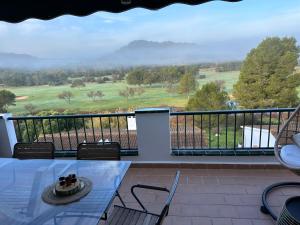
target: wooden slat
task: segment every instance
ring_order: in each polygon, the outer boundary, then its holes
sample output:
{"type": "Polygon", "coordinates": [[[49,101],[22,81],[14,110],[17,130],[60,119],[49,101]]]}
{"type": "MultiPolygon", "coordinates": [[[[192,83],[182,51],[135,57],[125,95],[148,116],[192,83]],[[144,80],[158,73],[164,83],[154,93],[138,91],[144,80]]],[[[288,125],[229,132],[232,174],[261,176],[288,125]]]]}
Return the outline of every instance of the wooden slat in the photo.
{"type": "Polygon", "coordinates": [[[113,211],[111,215],[108,219],[106,223],[108,225],[112,224],[112,222],[118,218],[122,212],[121,208],[119,207],[114,207],[113,211]]]}
{"type": "Polygon", "coordinates": [[[138,225],[143,224],[144,221],[146,217],[146,213],[142,213],[139,218],[135,225],[138,225]]]}
{"type": "Polygon", "coordinates": [[[148,214],[145,219],[143,223],[140,225],[149,225],[151,220],[151,215],[148,214]]]}
{"type": "Polygon", "coordinates": [[[125,208],[116,206],[113,211],[111,215],[110,215],[106,224],[107,225],[155,225],[158,219],[158,216],[157,216],[140,211],[132,209],[125,208]]]}
{"type": "Polygon", "coordinates": [[[136,225],[139,219],[142,215],[142,213],[138,211],[134,210],[134,214],[133,217],[131,221],[131,225],[136,225]]]}
{"type": "Polygon", "coordinates": [[[125,218],[124,222],[121,223],[124,225],[131,225],[132,224],[132,220],[135,213],[135,210],[129,210],[129,212],[126,219],[125,218]]]}
{"type": "Polygon", "coordinates": [[[129,209],[122,208],[122,213],[120,217],[115,224],[111,224],[114,225],[116,225],[123,224],[123,223],[126,219],[130,211],[129,209]]]}
{"type": "Polygon", "coordinates": [[[17,143],[14,147],[14,153],[13,157],[15,158],[22,159],[53,159],[54,157],[54,153],[55,149],[53,143],[49,142],[35,142],[33,143],[17,143]]]}
{"type": "Polygon", "coordinates": [[[157,217],[153,216],[152,215],[149,225],[155,225],[158,219],[157,217]]]}
{"type": "Polygon", "coordinates": [[[78,145],[77,152],[77,159],[84,160],[120,160],[120,147],[119,143],[115,142],[112,142],[108,143],[82,143],[78,145]]]}

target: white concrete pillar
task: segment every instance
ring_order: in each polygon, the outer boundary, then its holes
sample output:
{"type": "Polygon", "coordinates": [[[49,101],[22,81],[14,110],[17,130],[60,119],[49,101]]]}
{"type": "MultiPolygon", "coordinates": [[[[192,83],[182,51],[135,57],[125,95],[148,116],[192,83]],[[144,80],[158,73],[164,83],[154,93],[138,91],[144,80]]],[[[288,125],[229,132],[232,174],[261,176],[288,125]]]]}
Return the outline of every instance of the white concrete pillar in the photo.
{"type": "Polygon", "coordinates": [[[0,157],[12,157],[14,145],[17,143],[17,139],[15,130],[14,125],[12,120],[8,120],[7,118],[13,116],[9,113],[5,113],[7,114],[0,114],[0,157]]]}
{"type": "Polygon", "coordinates": [[[156,162],[170,160],[171,148],[170,123],[170,115],[169,108],[146,108],[135,111],[136,118],[137,134],[138,150],[139,152],[138,161],[154,161],[156,162]]]}

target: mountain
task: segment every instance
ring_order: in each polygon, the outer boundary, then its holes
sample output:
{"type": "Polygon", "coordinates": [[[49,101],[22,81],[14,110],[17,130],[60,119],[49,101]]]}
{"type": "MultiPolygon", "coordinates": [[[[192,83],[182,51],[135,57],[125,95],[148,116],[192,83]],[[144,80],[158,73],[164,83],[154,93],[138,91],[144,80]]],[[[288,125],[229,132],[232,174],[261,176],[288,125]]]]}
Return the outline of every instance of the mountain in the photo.
{"type": "Polygon", "coordinates": [[[0,53],[0,67],[7,67],[11,68],[20,67],[27,67],[30,65],[32,65],[38,62],[39,60],[38,58],[27,54],[23,54],[7,53],[0,53]]]}
{"type": "Polygon", "coordinates": [[[127,45],[110,54],[100,58],[100,64],[106,66],[127,66],[150,65],[163,65],[178,64],[176,65],[209,62],[219,62],[239,60],[244,58],[249,49],[245,49],[244,44],[237,41],[234,46],[221,42],[213,42],[203,45],[192,43],[181,43],[168,41],[164,42],[158,42],[142,40],[137,40],[131,42],[127,45]]]}
{"type": "Polygon", "coordinates": [[[52,68],[56,68],[69,66],[80,65],[81,62],[77,60],[63,59],[56,59],[40,58],[27,54],[5,53],[1,53],[0,51],[0,68],[5,68],[26,69],[31,69],[52,68]]]}
{"type": "Polygon", "coordinates": [[[101,64],[108,65],[130,66],[141,65],[155,65],[178,64],[182,64],[200,62],[198,61],[202,58],[200,52],[200,47],[196,44],[192,43],[188,43],[164,42],[157,42],[141,40],[137,40],[131,42],[127,45],[119,49],[113,53],[105,56],[101,58],[101,64]]]}
{"type": "MultiPolygon", "coordinates": [[[[165,42],[160,42],[141,40],[135,40],[111,53],[100,56],[87,59],[64,59],[54,58],[50,59],[44,58],[40,58],[26,54],[4,53],[0,53],[0,67],[13,68],[28,68],[32,69],[49,68],[56,68],[65,67],[69,68],[80,67],[103,68],[112,68],[120,66],[124,67],[146,65],[178,65],[211,62],[219,62],[241,60],[244,58],[249,49],[245,46],[244,42],[235,41],[235,45],[230,45],[224,41],[207,43],[204,45],[192,43],[183,43],[167,41],[165,42]]],[[[101,52],[101,48],[97,51],[101,52]]]]}

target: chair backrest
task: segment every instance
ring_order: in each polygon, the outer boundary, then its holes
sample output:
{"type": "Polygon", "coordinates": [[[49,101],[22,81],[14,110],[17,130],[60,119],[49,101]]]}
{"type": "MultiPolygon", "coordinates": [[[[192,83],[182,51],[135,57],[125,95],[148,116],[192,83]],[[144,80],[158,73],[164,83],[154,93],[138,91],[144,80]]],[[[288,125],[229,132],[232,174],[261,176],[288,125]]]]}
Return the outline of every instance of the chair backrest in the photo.
{"type": "Polygon", "coordinates": [[[279,132],[276,138],[276,140],[274,146],[274,151],[276,159],[280,162],[280,164],[298,174],[300,171],[300,166],[297,166],[286,163],[281,157],[281,149],[284,145],[293,144],[294,144],[293,139],[293,135],[299,133],[300,133],[300,105],[298,105],[294,112],[293,112],[283,124],[280,128],[279,132]]]}
{"type": "Polygon", "coordinates": [[[276,138],[279,145],[282,145],[293,144],[292,136],[295,134],[300,132],[300,105],[299,105],[294,112],[287,114],[290,116],[284,119],[281,119],[281,124],[279,132],[276,138]]]}
{"type": "Polygon", "coordinates": [[[168,214],[169,208],[176,191],[179,181],[180,175],[180,171],[177,171],[171,188],[169,194],[165,203],[165,205],[159,217],[159,219],[156,224],[156,225],[160,225],[162,224],[164,219],[168,214]]]}
{"type": "Polygon", "coordinates": [[[121,148],[119,143],[117,142],[104,142],[100,143],[96,142],[97,143],[82,143],[78,145],[77,152],[77,159],[82,160],[120,160],[120,150],[121,148]]]}
{"type": "Polygon", "coordinates": [[[31,143],[19,143],[15,144],[14,149],[13,156],[14,158],[23,159],[54,159],[55,145],[51,142],[35,142],[31,143]]]}

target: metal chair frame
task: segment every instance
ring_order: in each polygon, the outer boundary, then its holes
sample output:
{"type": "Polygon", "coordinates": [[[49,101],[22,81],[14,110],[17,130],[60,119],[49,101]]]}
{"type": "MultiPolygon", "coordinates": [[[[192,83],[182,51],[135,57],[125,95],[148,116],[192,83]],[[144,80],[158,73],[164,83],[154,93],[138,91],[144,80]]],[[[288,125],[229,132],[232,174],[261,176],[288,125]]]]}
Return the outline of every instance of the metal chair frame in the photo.
{"type": "MultiPolygon", "coordinates": [[[[164,187],[160,187],[147,185],[140,184],[134,185],[131,188],[131,193],[132,195],[135,199],[142,209],[143,210],[139,210],[123,207],[124,209],[128,209],[156,216],[158,217],[158,219],[155,225],[160,225],[162,224],[165,217],[168,216],[170,205],[175,194],[179,181],[180,175],[180,171],[177,171],[171,188],[170,190],[164,187]],[[135,189],[143,189],[159,191],[165,192],[169,193],[164,206],[160,214],[157,214],[149,212],[138,197],[135,192],[135,189]]],[[[119,206],[114,206],[117,207],[121,207],[119,206]]]]}
{"type": "MultiPolygon", "coordinates": [[[[275,156],[279,163],[296,174],[300,176],[300,166],[291,165],[285,162],[282,158],[280,153],[283,146],[288,144],[292,144],[293,142],[292,138],[295,133],[300,133],[300,104],[295,110],[283,124],[280,129],[275,142],[274,148],[274,152],[275,156]]],[[[289,187],[300,187],[300,182],[296,182],[290,181],[292,182],[284,182],[276,183],[266,187],[262,195],[262,205],[260,209],[262,213],[270,215],[275,221],[278,217],[269,205],[267,200],[270,193],[276,189],[280,188],[289,187]]]]}

